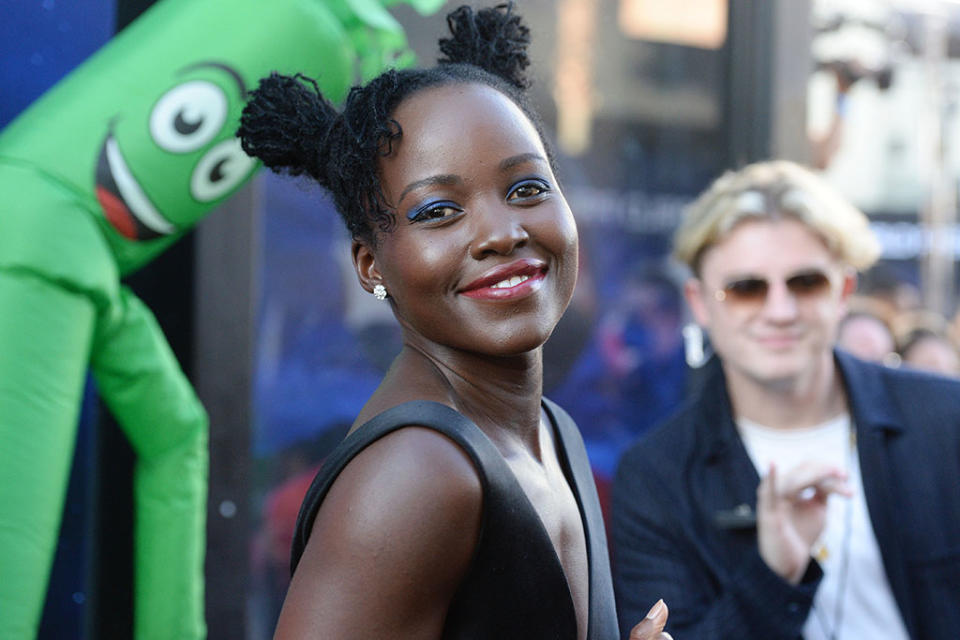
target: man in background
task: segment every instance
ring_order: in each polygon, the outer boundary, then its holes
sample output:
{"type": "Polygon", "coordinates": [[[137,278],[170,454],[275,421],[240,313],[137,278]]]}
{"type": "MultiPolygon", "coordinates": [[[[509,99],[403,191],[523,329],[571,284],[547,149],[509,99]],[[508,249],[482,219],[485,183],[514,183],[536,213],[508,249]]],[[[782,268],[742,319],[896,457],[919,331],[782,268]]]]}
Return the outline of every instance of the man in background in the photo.
{"type": "Polygon", "coordinates": [[[960,627],[960,490],[960,383],[866,363],[833,348],[837,329],[856,284],[856,272],[873,264],[879,252],[865,217],[804,168],[785,162],[758,163],[719,178],[688,210],[675,239],[675,255],[693,271],[684,293],[696,321],[707,331],[716,355],[706,366],[699,389],[680,412],[627,451],[619,466],[613,490],[614,571],[619,610],[625,631],[651,598],[663,597],[671,605],[670,633],[686,639],[953,639],[960,627]]]}

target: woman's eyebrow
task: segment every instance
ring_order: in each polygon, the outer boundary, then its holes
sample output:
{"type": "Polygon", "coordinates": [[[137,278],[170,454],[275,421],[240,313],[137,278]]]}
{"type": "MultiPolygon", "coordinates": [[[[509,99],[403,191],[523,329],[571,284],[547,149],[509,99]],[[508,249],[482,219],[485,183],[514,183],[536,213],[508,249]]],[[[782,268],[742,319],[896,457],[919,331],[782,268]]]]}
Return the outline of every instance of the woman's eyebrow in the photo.
{"type": "Polygon", "coordinates": [[[500,162],[499,167],[499,171],[505,171],[523,163],[532,161],[547,162],[540,154],[533,152],[529,152],[509,157],[500,162]]]}
{"type": "Polygon", "coordinates": [[[453,174],[440,174],[412,182],[404,188],[399,197],[397,203],[399,204],[409,192],[420,187],[438,185],[448,186],[453,185],[459,185],[463,183],[462,179],[458,176],[453,174]]]}

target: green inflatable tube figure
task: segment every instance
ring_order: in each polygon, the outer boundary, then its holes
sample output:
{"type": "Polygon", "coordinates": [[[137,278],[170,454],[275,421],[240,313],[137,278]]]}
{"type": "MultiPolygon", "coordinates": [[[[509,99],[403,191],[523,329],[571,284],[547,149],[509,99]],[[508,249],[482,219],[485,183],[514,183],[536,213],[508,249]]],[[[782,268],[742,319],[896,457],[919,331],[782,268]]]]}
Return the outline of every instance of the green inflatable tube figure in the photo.
{"type": "MultiPolygon", "coordinates": [[[[206,415],[149,310],[119,280],[157,256],[247,180],[257,168],[234,137],[246,90],[273,70],[319,77],[325,94],[341,99],[358,74],[370,77],[388,64],[404,65],[412,60],[401,28],[379,0],[165,0],[156,4],[0,132],[0,385],[0,639],[15,640],[35,638],[57,538],[86,372],[91,369],[101,396],[135,450],[135,637],[188,639],[204,637],[203,576],[208,459],[206,415]]],[[[439,9],[439,0],[406,0],[423,14],[439,9]]]]}

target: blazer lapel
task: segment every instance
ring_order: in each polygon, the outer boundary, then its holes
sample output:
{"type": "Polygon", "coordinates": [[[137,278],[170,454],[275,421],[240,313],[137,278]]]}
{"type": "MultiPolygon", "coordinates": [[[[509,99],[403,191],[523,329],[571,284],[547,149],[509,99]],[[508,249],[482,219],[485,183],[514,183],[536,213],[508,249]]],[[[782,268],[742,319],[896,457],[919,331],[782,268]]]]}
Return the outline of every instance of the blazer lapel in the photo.
{"type": "Polygon", "coordinates": [[[839,351],[834,354],[847,390],[848,403],[856,426],[858,455],[864,492],[871,523],[880,549],[887,577],[911,637],[917,638],[918,630],[902,546],[897,534],[896,500],[890,471],[895,469],[888,455],[889,439],[898,437],[903,430],[904,421],[890,401],[889,392],[885,389],[879,370],[859,362],[839,351]]]}
{"type": "MultiPolygon", "coordinates": [[[[755,552],[756,546],[755,526],[756,520],[756,490],[759,483],[759,476],[737,432],[720,362],[710,362],[712,370],[706,373],[702,390],[701,412],[698,417],[697,438],[704,443],[702,461],[695,461],[692,469],[702,469],[701,477],[688,477],[693,494],[695,512],[702,515],[698,522],[697,538],[706,543],[717,545],[705,557],[722,558],[724,562],[735,562],[745,553],[755,552]]],[[[729,574],[730,568],[713,567],[720,575],[729,574]]]]}

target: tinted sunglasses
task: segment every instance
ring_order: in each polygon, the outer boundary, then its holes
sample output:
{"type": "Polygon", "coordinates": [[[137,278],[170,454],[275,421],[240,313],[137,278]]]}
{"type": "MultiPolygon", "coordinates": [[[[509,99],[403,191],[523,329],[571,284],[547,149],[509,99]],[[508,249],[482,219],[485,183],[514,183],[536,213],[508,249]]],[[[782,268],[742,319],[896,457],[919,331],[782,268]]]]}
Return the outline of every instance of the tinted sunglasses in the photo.
{"type": "MultiPolygon", "coordinates": [[[[715,297],[718,301],[739,304],[763,304],[768,294],[771,285],[767,279],[759,278],[743,278],[729,282],[715,292],[715,297]]],[[[818,270],[802,271],[789,277],[785,281],[786,288],[793,296],[799,299],[807,299],[819,297],[829,292],[831,285],[831,280],[827,274],[818,270]]]]}

